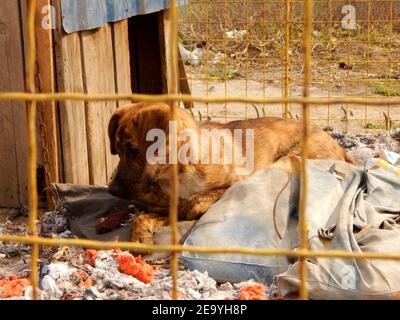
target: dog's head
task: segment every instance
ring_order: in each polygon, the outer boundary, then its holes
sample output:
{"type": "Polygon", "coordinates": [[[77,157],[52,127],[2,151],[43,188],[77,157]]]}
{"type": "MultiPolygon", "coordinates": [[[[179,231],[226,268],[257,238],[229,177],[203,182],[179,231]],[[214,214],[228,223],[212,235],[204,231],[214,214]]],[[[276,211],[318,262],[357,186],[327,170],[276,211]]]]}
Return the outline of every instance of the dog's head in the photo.
{"type": "MultiPolygon", "coordinates": [[[[119,163],[109,185],[109,192],[118,197],[140,201],[146,205],[150,206],[149,210],[159,212],[161,208],[167,208],[169,199],[167,194],[163,192],[153,175],[148,173],[146,169],[155,167],[149,161],[148,148],[156,142],[165,143],[165,150],[168,150],[168,139],[170,124],[170,109],[167,104],[157,103],[138,103],[117,109],[110,119],[108,130],[111,153],[119,156],[119,163]],[[154,136],[153,132],[163,132],[167,138],[165,141],[158,141],[154,136]]],[[[181,109],[177,109],[177,128],[178,132],[188,126],[192,127],[196,125],[194,120],[191,116],[181,109]]],[[[168,153],[166,157],[168,162],[168,153]]]]}

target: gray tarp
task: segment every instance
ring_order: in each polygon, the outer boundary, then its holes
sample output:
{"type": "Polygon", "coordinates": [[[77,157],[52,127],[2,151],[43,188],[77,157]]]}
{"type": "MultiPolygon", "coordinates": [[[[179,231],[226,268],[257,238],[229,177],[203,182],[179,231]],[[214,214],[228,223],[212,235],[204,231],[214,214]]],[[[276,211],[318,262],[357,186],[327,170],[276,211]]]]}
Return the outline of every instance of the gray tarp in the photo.
{"type": "Polygon", "coordinates": [[[52,191],[60,206],[66,209],[70,229],[77,237],[103,241],[114,241],[112,240],[128,241],[132,240],[131,233],[132,228],[130,224],[123,227],[104,234],[97,234],[96,229],[97,220],[107,215],[112,210],[117,208],[122,209],[126,209],[129,205],[137,203],[117,198],[108,193],[106,187],[98,186],[93,186],[66,184],[53,184],[52,191]]]}
{"type": "MultiPolygon", "coordinates": [[[[392,166],[379,159],[372,159],[367,161],[365,168],[356,168],[346,163],[340,162],[316,160],[308,162],[308,177],[309,181],[308,198],[306,207],[309,245],[311,250],[325,250],[332,249],[359,252],[391,252],[400,253],[400,169],[392,166]]],[[[241,246],[261,248],[297,248],[299,244],[297,235],[298,213],[299,180],[297,158],[285,158],[268,170],[257,172],[250,178],[231,187],[217,203],[202,217],[186,240],[185,245],[214,246],[241,246]]],[[[400,262],[392,260],[364,260],[346,259],[310,258],[307,260],[308,278],[308,288],[311,299],[351,299],[400,298],[400,262]]],[[[207,254],[184,253],[183,258],[187,267],[209,272],[210,276],[218,279],[235,281],[250,278],[255,278],[260,281],[274,281],[286,297],[299,291],[299,277],[298,262],[282,257],[219,254],[215,255],[207,254]]]]}

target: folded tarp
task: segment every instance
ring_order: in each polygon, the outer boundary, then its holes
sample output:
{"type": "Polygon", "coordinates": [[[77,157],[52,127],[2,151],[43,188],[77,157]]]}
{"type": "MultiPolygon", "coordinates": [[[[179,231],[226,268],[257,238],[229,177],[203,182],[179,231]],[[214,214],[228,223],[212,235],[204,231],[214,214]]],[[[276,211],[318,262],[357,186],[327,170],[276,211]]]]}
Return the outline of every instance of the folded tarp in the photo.
{"type": "MultiPolygon", "coordinates": [[[[309,248],[313,250],[344,250],[350,252],[387,252],[400,253],[400,169],[380,159],[369,159],[363,168],[357,168],[346,163],[326,160],[308,160],[308,194],[306,208],[309,248]]],[[[267,170],[257,172],[248,179],[232,186],[218,202],[214,204],[195,226],[185,243],[186,246],[236,246],[256,248],[286,248],[295,249],[299,247],[298,206],[300,185],[299,172],[299,158],[291,157],[282,159],[267,170]]],[[[306,262],[308,273],[307,287],[311,299],[349,299],[400,298],[400,260],[359,260],[353,259],[307,258],[306,262]]],[[[284,296],[293,296],[299,291],[299,261],[282,256],[258,256],[231,254],[200,254],[187,252],[183,254],[184,264],[189,268],[208,272],[210,276],[223,281],[237,281],[253,278],[259,281],[276,284],[284,296]]]]}

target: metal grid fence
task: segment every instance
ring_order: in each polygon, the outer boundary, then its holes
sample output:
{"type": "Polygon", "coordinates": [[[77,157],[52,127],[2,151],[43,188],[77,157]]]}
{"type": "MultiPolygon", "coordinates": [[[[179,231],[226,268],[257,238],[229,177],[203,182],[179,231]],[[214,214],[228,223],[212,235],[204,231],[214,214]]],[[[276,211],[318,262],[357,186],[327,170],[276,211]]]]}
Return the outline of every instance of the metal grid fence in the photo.
{"type": "MultiPolygon", "coordinates": [[[[216,96],[221,95],[238,95],[263,97],[290,96],[302,96],[304,65],[303,60],[304,0],[216,0],[190,0],[190,6],[180,9],[179,22],[180,43],[188,49],[193,49],[198,41],[205,41],[202,64],[194,66],[187,62],[188,78],[194,95],[216,96]]],[[[388,97],[400,95],[400,0],[313,0],[311,53],[312,57],[310,87],[313,96],[326,98],[355,96],[362,97],[388,97]]],[[[346,103],[310,107],[310,122],[315,124],[345,131],[363,132],[400,128],[400,108],[388,106],[384,108],[371,107],[367,104],[357,105],[346,103]]],[[[195,116],[203,119],[208,118],[219,121],[257,117],[263,114],[293,118],[302,118],[302,112],[300,106],[289,103],[278,104],[198,104],[193,111],[195,116]]]]}
{"type": "Polygon", "coordinates": [[[282,255],[300,258],[301,264],[301,279],[300,299],[307,299],[307,273],[305,259],[313,257],[371,259],[389,259],[400,260],[400,255],[388,252],[351,252],[335,250],[323,251],[308,250],[308,244],[305,206],[307,194],[307,175],[306,168],[307,142],[309,118],[309,107],[316,105],[344,104],[378,106],[384,107],[400,105],[400,98],[383,99],[359,97],[335,97],[331,98],[310,96],[310,86],[312,75],[312,28],[313,0],[304,0],[304,28],[302,45],[303,51],[303,97],[277,97],[225,96],[213,97],[178,95],[177,88],[177,78],[178,56],[177,52],[178,26],[176,0],[171,0],[170,12],[172,20],[172,29],[170,41],[170,58],[171,72],[168,78],[170,82],[171,94],[165,95],[142,95],[138,94],[126,95],[114,94],[110,95],[100,94],[94,95],[69,93],[37,94],[35,89],[34,72],[36,58],[35,41],[35,12],[36,0],[29,0],[27,21],[29,44],[27,70],[27,92],[0,93],[0,100],[22,100],[28,102],[29,158],[28,164],[29,168],[28,184],[29,202],[29,235],[0,235],[0,241],[27,243],[31,245],[31,283],[33,287],[33,299],[37,298],[36,288],[38,287],[38,259],[40,246],[80,246],[88,248],[115,248],[151,251],[172,252],[171,271],[173,281],[172,298],[179,299],[177,280],[178,261],[177,256],[179,252],[215,253],[228,253],[258,255],[282,255]],[[183,246],[178,244],[177,216],[178,184],[176,164],[171,183],[175,194],[171,199],[169,214],[173,233],[171,245],[149,245],[126,242],[105,242],[80,239],[51,239],[38,236],[36,227],[38,202],[36,188],[36,132],[35,127],[36,105],[38,101],[61,101],[63,100],[107,101],[112,100],[152,101],[170,102],[171,107],[172,120],[176,116],[174,111],[179,101],[185,101],[209,103],[224,103],[233,102],[280,105],[301,105],[303,114],[303,142],[301,173],[300,217],[299,228],[301,243],[299,250],[279,249],[261,249],[238,247],[213,247],[183,246]]]}

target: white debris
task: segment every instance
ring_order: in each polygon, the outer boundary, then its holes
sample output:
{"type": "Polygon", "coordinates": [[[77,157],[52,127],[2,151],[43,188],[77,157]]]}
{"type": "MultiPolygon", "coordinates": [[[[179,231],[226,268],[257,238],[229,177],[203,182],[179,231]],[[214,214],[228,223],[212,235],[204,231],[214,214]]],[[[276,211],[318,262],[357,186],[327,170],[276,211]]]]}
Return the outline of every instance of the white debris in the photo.
{"type": "Polygon", "coordinates": [[[242,40],[247,33],[247,30],[241,30],[233,29],[235,30],[227,31],[226,34],[227,39],[236,40],[242,40]]]}
{"type": "Polygon", "coordinates": [[[110,269],[106,270],[98,268],[93,268],[89,267],[89,272],[91,271],[92,278],[96,279],[96,283],[99,290],[106,288],[121,290],[122,289],[137,292],[145,288],[145,284],[132,276],[121,273],[116,269],[110,269]]]}
{"type": "Polygon", "coordinates": [[[57,281],[57,280],[61,280],[65,281],[69,280],[70,276],[72,273],[78,271],[74,268],[70,268],[67,264],[63,263],[52,263],[45,266],[44,267],[42,271],[44,274],[48,274],[51,278],[57,281]]]}
{"type": "Polygon", "coordinates": [[[393,165],[400,166],[400,154],[395,152],[383,150],[383,149],[380,151],[379,158],[393,165]]]}
{"type": "Polygon", "coordinates": [[[98,254],[95,260],[94,264],[95,268],[112,271],[113,270],[117,271],[118,269],[118,265],[116,261],[114,259],[112,255],[109,251],[103,251],[98,254]]]}
{"type": "Polygon", "coordinates": [[[56,210],[44,213],[42,217],[40,225],[41,227],[41,233],[45,236],[50,236],[54,234],[59,234],[66,231],[67,229],[67,225],[66,210],[62,208],[56,210]]]}
{"type": "Polygon", "coordinates": [[[186,48],[179,44],[179,48],[182,59],[185,64],[188,64],[193,66],[196,67],[201,65],[204,53],[204,49],[202,48],[196,48],[192,51],[187,50],[186,48]]]}
{"type": "Polygon", "coordinates": [[[95,287],[91,287],[87,289],[86,289],[84,293],[84,299],[87,300],[95,300],[102,299],[103,296],[102,295],[95,287]]]}
{"type": "MultiPolygon", "coordinates": [[[[178,271],[178,277],[179,295],[180,299],[198,300],[205,299],[218,292],[216,281],[209,277],[207,273],[202,273],[196,270],[192,271],[178,271]]],[[[168,270],[162,270],[155,278],[152,282],[145,287],[142,293],[144,299],[170,299],[169,295],[172,288],[172,280],[168,270]]]]}
{"type": "Polygon", "coordinates": [[[361,147],[359,148],[355,148],[349,151],[348,150],[348,155],[355,161],[357,165],[363,166],[364,165],[366,160],[373,158],[374,158],[375,154],[373,150],[367,147],[361,147]]]}
{"type": "Polygon", "coordinates": [[[47,275],[45,275],[42,280],[41,283],[41,285],[43,289],[46,293],[48,299],[53,300],[55,300],[60,299],[63,294],[63,292],[57,288],[56,282],[51,276],[47,275]]]}
{"type": "Polygon", "coordinates": [[[223,284],[220,287],[221,290],[224,291],[233,291],[234,289],[232,284],[228,282],[223,284]]]}

